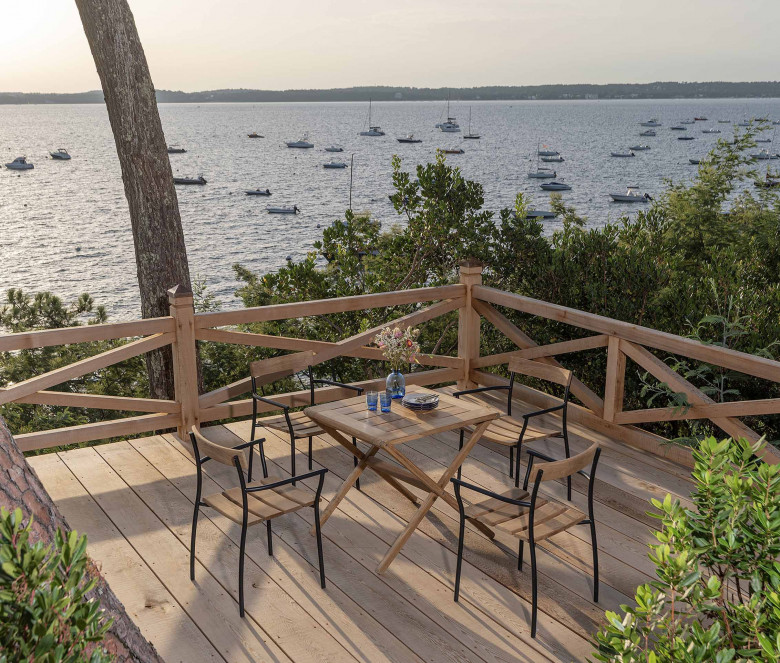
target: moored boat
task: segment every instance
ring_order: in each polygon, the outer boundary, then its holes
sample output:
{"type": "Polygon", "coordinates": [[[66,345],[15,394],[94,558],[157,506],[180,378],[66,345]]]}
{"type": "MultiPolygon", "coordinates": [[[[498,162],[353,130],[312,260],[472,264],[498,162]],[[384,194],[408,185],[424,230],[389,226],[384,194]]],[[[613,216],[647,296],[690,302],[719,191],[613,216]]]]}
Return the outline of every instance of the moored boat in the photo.
{"type": "Polygon", "coordinates": [[[710,128],[702,130],[702,133],[707,134],[720,134],[722,130],[715,128],[710,128]]]}
{"type": "Polygon", "coordinates": [[[559,155],[555,156],[542,156],[541,159],[542,162],[551,163],[561,163],[565,161],[563,156],[559,155]]]}
{"type": "Polygon", "coordinates": [[[184,177],[173,177],[174,184],[187,185],[203,185],[207,184],[207,180],[202,176],[196,178],[184,177]]]}
{"type": "Polygon", "coordinates": [[[628,186],[625,194],[619,194],[609,193],[610,196],[614,202],[647,202],[653,199],[646,193],[642,194],[638,193],[638,188],[636,187],[628,186]]]}
{"type": "Polygon", "coordinates": [[[50,152],[50,156],[55,160],[70,160],[71,156],[65,148],[59,148],[55,151],[50,152]]]}
{"type": "Polygon", "coordinates": [[[324,151],[334,153],[339,153],[344,151],[343,147],[332,145],[333,146],[326,147],[324,151]]]}
{"type": "Polygon", "coordinates": [[[269,206],[266,209],[269,214],[296,214],[300,211],[295,204],[292,207],[286,206],[275,207],[269,206]]]}
{"type": "Polygon", "coordinates": [[[441,151],[445,154],[463,154],[466,152],[461,148],[455,148],[453,149],[444,149],[441,151]]]}
{"type": "Polygon", "coordinates": [[[540,188],[547,191],[562,191],[571,190],[572,186],[562,182],[554,181],[552,182],[544,183],[540,185],[540,188]]]}
{"type": "Polygon", "coordinates": [[[637,145],[629,148],[632,152],[637,151],[646,151],[651,149],[652,148],[648,145],[637,145]]]}
{"type": "Polygon", "coordinates": [[[642,126],[649,127],[658,127],[662,126],[660,122],[659,122],[656,117],[646,121],[640,122],[641,127],[642,126]]]}
{"type": "Polygon", "coordinates": [[[186,153],[186,149],[181,147],[175,146],[168,146],[167,149],[167,153],[170,154],[177,154],[186,153]]]}
{"type": "Polygon", "coordinates": [[[347,168],[347,164],[343,162],[331,161],[324,164],[323,163],[323,167],[327,169],[343,169],[347,168]]]}
{"type": "Polygon", "coordinates": [[[656,134],[657,135],[655,131],[651,129],[647,129],[649,130],[644,131],[639,134],[642,137],[656,137],[656,134]]]}
{"type": "Polygon", "coordinates": [[[414,137],[411,133],[406,136],[397,138],[397,141],[400,143],[410,144],[421,143],[422,140],[414,137]]]}
{"type": "Polygon", "coordinates": [[[10,170],[29,170],[34,168],[34,165],[26,160],[26,157],[16,157],[12,162],[5,164],[5,167],[10,170]]]}
{"type": "Polygon", "coordinates": [[[538,179],[551,179],[557,177],[556,171],[552,169],[543,167],[539,167],[536,171],[532,171],[528,173],[528,177],[538,179]]]}
{"type": "Polygon", "coordinates": [[[308,137],[308,133],[304,133],[301,139],[297,141],[285,141],[288,148],[309,149],[314,147],[313,143],[309,142],[308,137]]]}
{"type": "Polygon", "coordinates": [[[683,141],[690,141],[695,139],[695,137],[691,136],[680,136],[679,135],[678,140],[683,141]]]}
{"type": "Polygon", "coordinates": [[[253,133],[249,133],[248,136],[250,138],[264,138],[264,136],[259,134],[256,132],[251,132],[253,133]]]}
{"type": "Polygon", "coordinates": [[[264,189],[247,190],[245,191],[246,195],[251,196],[270,196],[272,195],[269,189],[268,188],[264,189]]]}
{"type": "Polygon", "coordinates": [[[629,150],[628,152],[612,152],[610,153],[611,157],[620,158],[627,158],[634,157],[636,156],[633,151],[629,150]]]}

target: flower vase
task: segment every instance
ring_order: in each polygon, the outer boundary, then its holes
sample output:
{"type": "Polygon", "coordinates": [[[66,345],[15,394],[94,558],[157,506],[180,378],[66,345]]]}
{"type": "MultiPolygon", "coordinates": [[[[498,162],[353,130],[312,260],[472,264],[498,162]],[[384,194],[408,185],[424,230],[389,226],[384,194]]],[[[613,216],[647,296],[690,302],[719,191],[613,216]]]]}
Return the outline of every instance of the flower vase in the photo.
{"type": "Polygon", "coordinates": [[[402,373],[398,370],[394,369],[387,377],[386,382],[386,389],[390,394],[392,399],[402,399],[405,394],[405,379],[402,373]]]}

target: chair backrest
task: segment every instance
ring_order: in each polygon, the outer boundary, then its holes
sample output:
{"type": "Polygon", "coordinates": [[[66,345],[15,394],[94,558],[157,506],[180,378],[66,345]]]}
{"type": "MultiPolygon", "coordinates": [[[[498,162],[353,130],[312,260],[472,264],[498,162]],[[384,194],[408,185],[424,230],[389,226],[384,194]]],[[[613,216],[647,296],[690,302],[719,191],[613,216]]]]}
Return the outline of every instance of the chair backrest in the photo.
{"type": "Polygon", "coordinates": [[[534,463],[533,469],[535,470],[538,477],[538,471],[542,469],[542,482],[561,479],[572,475],[585,468],[588,464],[592,462],[595,455],[599,448],[598,443],[594,443],[586,450],[572,457],[558,461],[534,463]]]}
{"type": "Polygon", "coordinates": [[[313,362],[315,354],[313,351],[302,351],[261,360],[250,363],[250,375],[256,384],[268,384],[285,377],[288,377],[308,368],[313,362]]]}
{"type": "Polygon", "coordinates": [[[530,360],[515,357],[509,360],[508,365],[510,372],[521,374],[551,382],[561,385],[568,388],[570,386],[572,378],[572,371],[565,369],[561,367],[530,360]]]}
{"type": "Polygon", "coordinates": [[[216,461],[226,465],[234,467],[234,458],[238,457],[242,470],[248,470],[248,463],[245,451],[233,449],[213,442],[209,440],[200,433],[194,425],[191,430],[191,435],[198,446],[196,454],[202,457],[207,456],[216,461]]]}

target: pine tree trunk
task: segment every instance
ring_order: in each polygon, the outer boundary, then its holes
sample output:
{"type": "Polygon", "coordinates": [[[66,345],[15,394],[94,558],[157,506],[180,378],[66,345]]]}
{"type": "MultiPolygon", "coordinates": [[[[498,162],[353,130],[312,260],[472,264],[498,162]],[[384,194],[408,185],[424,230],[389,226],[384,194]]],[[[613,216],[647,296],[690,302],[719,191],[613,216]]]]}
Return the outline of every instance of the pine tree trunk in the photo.
{"type": "MultiPolygon", "coordinates": [[[[143,318],[169,315],[167,289],[179,285],[192,289],[183,232],[166,144],[157,106],[154,87],[132,13],[126,0],[75,0],[101,82],[119,158],[132,225],[143,318]]],[[[171,348],[166,347],[146,355],[151,398],[175,399],[171,348]]]]}
{"type": "MultiPolygon", "coordinates": [[[[10,509],[21,508],[26,517],[33,516],[34,522],[31,541],[41,540],[48,544],[53,542],[57,529],[69,531],[68,525],[19,449],[1,417],[0,419],[0,506],[10,509]]],[[[127,614],[122,604],[102,577],[94,564],[88,564],[87,576],[98,581],[90,596],[97,599],[108,617],[113,618],[114,622],[104,640],[103,645],[118,663],[163,663],[152,645],[144,637],[136,625],[127,614]]]]}

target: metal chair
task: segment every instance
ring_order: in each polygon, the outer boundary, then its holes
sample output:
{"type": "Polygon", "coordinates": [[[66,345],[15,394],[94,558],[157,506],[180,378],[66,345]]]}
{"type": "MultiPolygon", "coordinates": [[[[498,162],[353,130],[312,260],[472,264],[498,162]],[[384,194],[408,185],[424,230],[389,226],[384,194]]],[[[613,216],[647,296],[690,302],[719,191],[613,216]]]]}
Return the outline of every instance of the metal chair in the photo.
{"type": "MultiPolygon", "coordinates": [[[[519,358],[514,358],[509,361],[510,380],[509,385],[486,386],[454,392],[455,397],[492,391],[507,391],[506,415],[490,423],[480,441],[486,441],[510,447],[509,477],[515,477],[515,487],[519,486],[520,448],[523,443],[552,437],[563,438],[565,458],[570,458],[570,452],[567,423],[567,414],[571,383],[573,375],[571,371],[551,365],[519,358]],[[521,415],[522,421],[512,417],[512,401],[516,375],[524,375],[561,385],[564,389],[562,404],[527,413],[521,415]],[[529,430],[529,423],[532,418],[561,411],[562,427],[560,431],[545,429],[529,430]]],[[[460,432],[460,446],[462,449],[465,432],[472,432],[463,428],[460,432]]],[[[571,500],[571,479],[567,483],[567,499],[571,500]]],[[[459,469],[458,478],[461,476],[459,469]]]]}
{"type": "MultiPolygon", "coordinates": [[[[323,430],[302,411],[291,412],[291,406],[272,399],[265,396],[262,385],[269,383],[305,370],[308,374],[310,396],[308,405],[315,405],[315,387],[322,385],[335,386],[354,391],[358,395],[363,394],[363,388],[327,379],[314,377],[312,367],[310,363],[314,356],[314,352],[306,351],[254,362],[250,366],[250,373],[252,388],[252,419],[251,438],[254,439],[258,427],[265,427],[289,434],[291,447],[291,473],[295,476],[296,466],[296,448],[295,443],[297,439],[308,438],[308,469],[312,470],[312,456],[313,436],[322,434],[323,430]],[[282,415],[258,418],[258,405],[259,401],[282,410],[282,415]]],[[[353,436],[352,442],[357,447],[357,440],[353,436]]],[[[354,465],[357,466],[357,457],[354,457],[354,465]]],[[[360,488],[359,479],[355,486],[360,488]]]]}
{"type": "Polygon", "coordinates": [[[532,574],[532,611],[531,636],[535,638],[537,623],[537,587],[536,544],[576,525],[590,525],[593,560],[594,602],[598,602],[599,583],[597,539],[593,507],[593,495],[595,476],[601,449],[595,443],[584,452],[563,460],[557,460],[533,450],[526,450],[529,458],[523,489],[515,488],[505,493],[496,493],[454,478],[452,479],[460,517],[456,575],[454,595],[455,602],[459,599],[465,525],[465,520],[469,518],[519,538],[518,569],[522,570],[524,544],[527,540],[529,544],[532,574]],[[543,482],[569,478],[575,474],[580,474],[588,480],[588,515],[573,506],[551,499],[539,496],[539,488],[543,482]],[[461,489],[473,491],[489,498],[465,508],[461,489]],[[546,461],[538,466],[530,496],[527,490],[529,481],[536,458],[546,461]],[[590,463],[590,472],[583,470],[590,463]]]}
{"type": "Polygon", "coordinates": [[[196,534],[200,507],[208,506],[241,526],[239,562],[239,615],[244,618],[244,563],[247,527],[263,522],[267,523],[268,555],[273,556],[271,520],[281,515],[294,512],[306,507],[312,507],[314,511],[321,587],[326,588],[320,522],[319,504],[326,468],[284,479],[268,475],[263,445],[264,438],[255,439],[232,448],[217,444],[208,440],[193,426],[190,437],[197,470],[197,484],[191,534],[190,563],[190,578],[194,582],[196,534]],[[236,467],[240,486],[202,498],[202,465],[210,460],[236,467]],[[259,449],[263,476],[258,482],[252,482],[253,457],[255,445],[259,449]],[[295,481],[301,481],[319,475],[319,483],[314,494],[293,486],[295,481]],[[248,447],[250,452],[248,461],[245,451],[248,447]],[[246,470],[248,479],[243,478],[246,470]]]}

